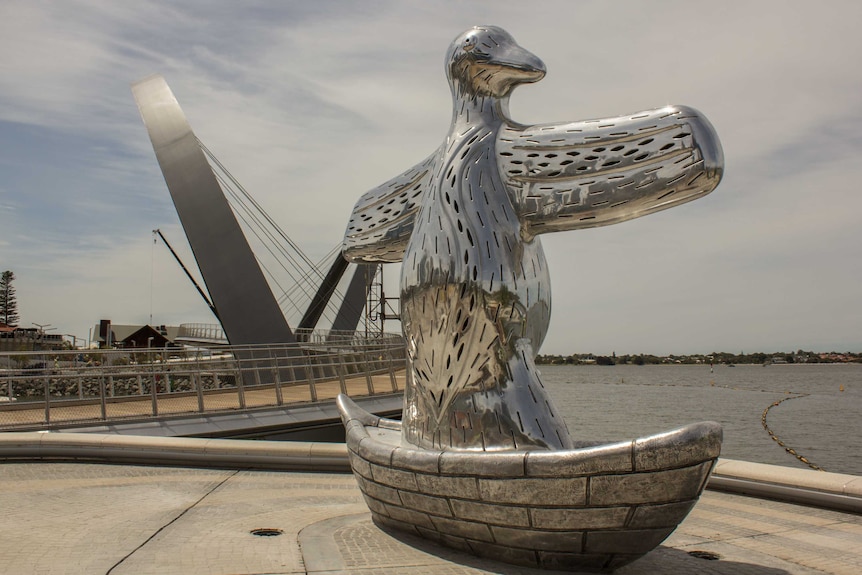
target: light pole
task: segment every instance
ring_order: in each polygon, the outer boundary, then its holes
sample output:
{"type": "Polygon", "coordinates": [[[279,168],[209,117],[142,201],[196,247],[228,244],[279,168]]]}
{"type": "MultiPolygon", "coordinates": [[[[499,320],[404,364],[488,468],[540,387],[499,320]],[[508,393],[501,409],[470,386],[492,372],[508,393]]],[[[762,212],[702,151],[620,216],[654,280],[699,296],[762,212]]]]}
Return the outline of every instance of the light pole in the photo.
{"type": "MultiPolygon", "coordinates": [[[[39,324],[32,321],[32,325],[33,325],[39,328],[39,332],[37,332],[38,339],[43,342],[44,336],[46,329],[56,329],[50,326],[53,324],[39,324]]],[[[36,337],[34,337],[32,344],[33,351],[35,351],[36,343],[36,337]]]]}
{"type": "Polygon", "coordinates": [[[70,334],[62,334],[63,336],[70,337],[73,339],[72,345],[73,349],[77,349],[77,339],[81,339],[83,340],[86,338],[70,334]]]}

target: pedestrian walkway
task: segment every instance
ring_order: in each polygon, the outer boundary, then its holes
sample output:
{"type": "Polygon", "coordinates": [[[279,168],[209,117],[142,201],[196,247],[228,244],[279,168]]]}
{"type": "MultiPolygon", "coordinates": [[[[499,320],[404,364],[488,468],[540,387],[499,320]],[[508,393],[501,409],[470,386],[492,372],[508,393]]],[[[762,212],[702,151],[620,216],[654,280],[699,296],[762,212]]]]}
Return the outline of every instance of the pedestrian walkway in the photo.
{"type": "Polygon", "coordinates": [[[225,390],[210,390],[199,394],[189,393],[159,394],[156,400],[148,396],[110,397],[102,404],[98,398],[84,401],[72,400],[54,400],[50,405],[50,411],[46,410],[44,402],[7,403],[0,405],[0,428],[13,430],[19,428],[47,427],[50,423],[59,428],[66,424],[98,423],[108,421],[127,421],[136,419],[206,413],[224,412],[245,409],[319,402],[334,400],[340,392],[353,397],[362,397],[403,391],[406,379],[405,372],[355,376],[341,380],[335,379],[317,382],[309,382],[251,387],[242,393],[241,399],[236,388],[225,390]]]}
{"type": "MultiPolygon", "coordinates": [[[[485,574],[521,575],[547,573],[479,559],[404,534],[385,532],[374,525],[351,474],[335,474],[59,463],[0,463],[0,541],[3,545],[0,572],[11,574],[266,574],[485,574]]],[[[703,574],[718,575],[858,575],[862,570],[862,516],[707,491],[690,515],[662,546],[634,563],[615,572],[621,575],[703,574]]]]}

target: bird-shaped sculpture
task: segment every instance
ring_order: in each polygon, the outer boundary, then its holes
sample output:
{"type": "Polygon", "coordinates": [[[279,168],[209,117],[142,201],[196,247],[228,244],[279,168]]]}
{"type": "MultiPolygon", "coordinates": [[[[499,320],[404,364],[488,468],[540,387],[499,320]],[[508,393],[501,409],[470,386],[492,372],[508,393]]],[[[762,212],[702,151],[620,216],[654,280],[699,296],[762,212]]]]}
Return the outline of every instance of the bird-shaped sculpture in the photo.
{"type": "Polygon", "coordinates": [[[363,195],[355,206],[343,242],[343,255],[354,262],[401,262],[401,319],[409,353],[402,440],[421,448],[474,450],[569,449],[574,445],[566,426],[545,390],[534,361],[548,329],[550,317],[550,277],[539,237],[542,233],[608,225],[672,207],[708,194],[718,185],[724,167],[720,143],[707,119],[689,107],[671,106],[615,118],[526,127],[509,119],[508,100],[516,85],[538,81],[546,75],[543,61],[519,46],[507,32],[494,26],[476,26],[457,36],[447,52],[445,66],[453,97],[453,117],[446,139],[433,154],[409,170],[363,195]]]}

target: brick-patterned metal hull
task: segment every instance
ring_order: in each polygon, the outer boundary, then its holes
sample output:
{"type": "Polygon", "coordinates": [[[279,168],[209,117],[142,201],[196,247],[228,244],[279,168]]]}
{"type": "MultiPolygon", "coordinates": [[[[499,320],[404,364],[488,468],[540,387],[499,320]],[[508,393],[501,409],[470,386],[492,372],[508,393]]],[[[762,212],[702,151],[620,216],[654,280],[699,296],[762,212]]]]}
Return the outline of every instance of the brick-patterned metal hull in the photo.
{"type": "Polygon", "coordinates": [[[368,414],[343,395],[337,399],[345,426],[351,466],[376,524],[408,532],[472,554],[515,564],[548,569],[610,571],[634,560],[658,546],[686,516],[696,502],[719,455],[722,435],[719,423],[703,422],[635,440],[556,451],[445,451],[418,449],[401,442],[401,423],[368,414]]]}

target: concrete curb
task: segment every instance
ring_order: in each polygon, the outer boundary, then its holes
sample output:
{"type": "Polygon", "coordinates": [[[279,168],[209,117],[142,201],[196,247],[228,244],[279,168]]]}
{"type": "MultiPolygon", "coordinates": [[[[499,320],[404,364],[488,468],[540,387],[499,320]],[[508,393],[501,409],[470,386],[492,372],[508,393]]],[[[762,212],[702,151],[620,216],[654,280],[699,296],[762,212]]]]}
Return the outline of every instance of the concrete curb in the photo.
{"type": "Polygon", "coordinates": [[[744,479],[777,485],[792,486],[814,490],[857,497],[862,498],[862,477],[853,475],[826,472],[734,460],[719,459],[713,473],[714,476],[744,479]]]}
{"type": "Polygon", "coordinates": [[[338,443],[291,442],[137,436],[106,434],[74,433],[10,432],[0,434],[0,460],[45,460],[90,461],[114,463],[160,465],[175,465],[226,468],[248,468],[295,471],[350,472],[346,446],[338,443]]]}
{"type": "Polygon", "coordinates": [[[741,494],[862,514],[862,477],[851,475],[826,472],[734,460],[719,459],[707,486],[708,489],[741,494]]]}

